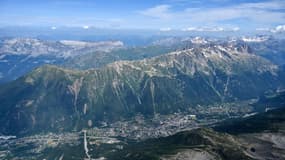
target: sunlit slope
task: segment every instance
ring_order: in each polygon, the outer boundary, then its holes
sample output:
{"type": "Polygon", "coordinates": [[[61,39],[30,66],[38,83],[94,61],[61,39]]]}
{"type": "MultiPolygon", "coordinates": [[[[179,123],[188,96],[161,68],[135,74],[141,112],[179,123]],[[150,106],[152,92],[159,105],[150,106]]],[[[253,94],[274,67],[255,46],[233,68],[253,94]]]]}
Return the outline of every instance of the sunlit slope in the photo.
{"type": "Polygon", "coordinates": [[[208,46],[179,51],[148,59],[137,61],[120,61],[110,64],[103,68],[80,71],[74,71],[48,65],[36,69],[27,75],[1,87],[0,92],[0,99],[1,113],[0,111],[1,132],[16,134],[35,132],[70,130],[79,130],[86,127],[93,127],[98,121],[105,120],[112,121],[131,116],[137,113],[142,113],[143,115],[168,114],[179,110],[186,111],[190,107],[194,107],[198,104],[210,104],[215,102],[234,101],[251,98],[255,98],[267,91],[274,91],[278,88],[282,88],[284,84],[284,76],[279,68],[263,58],[247,52],[247,48],[243,46],[221,45],[212,45],[208,46]]]}

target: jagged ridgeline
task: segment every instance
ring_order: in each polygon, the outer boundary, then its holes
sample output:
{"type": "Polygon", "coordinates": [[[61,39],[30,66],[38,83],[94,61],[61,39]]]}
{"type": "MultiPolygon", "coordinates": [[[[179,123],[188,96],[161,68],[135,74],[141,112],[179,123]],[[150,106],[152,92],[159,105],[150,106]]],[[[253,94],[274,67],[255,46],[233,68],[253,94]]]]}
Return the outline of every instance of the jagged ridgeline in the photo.
{"type": "Polygon", "coordinates": [[[82,71],[74,71],[48,65],[38,68],[27,75],[1,87],[0,92],[0,121],[2,125],[0,132],[8,134],[22,134],[34,132],[54,131],[79,130],[83,128],[92,127],[98,122],[102,120],[115,121],[122,118],[127,118],[138,113],[148,116],[158,114],[165,114],[172,113],[176,111],[187,111],[190,107],[194,107],[198,104],[209,104],[217,102],[245,100],[243,99],[255,98],[267,91],[273,91],[284,86],[285,81],[283,72],[277,66],[266,60],[254,54],[248,52],[247,46],[239,45],[224,44],[222,45],[207,45],[175,52],[153,58],[136,61],[119,61],[108,65],[99,69],[93,69],[82,71]]]}

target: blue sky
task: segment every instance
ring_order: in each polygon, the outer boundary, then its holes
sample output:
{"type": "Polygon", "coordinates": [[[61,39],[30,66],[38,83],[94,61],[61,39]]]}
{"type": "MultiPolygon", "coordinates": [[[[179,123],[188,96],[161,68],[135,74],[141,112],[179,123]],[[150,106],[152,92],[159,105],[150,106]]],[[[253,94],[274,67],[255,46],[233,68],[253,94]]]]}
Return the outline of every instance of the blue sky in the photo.
{"type": "Polygon", "coordinates": [[[155,29],[163,31],[177,30],[192,31],[220,31],[257,30],[275,30],[277,26],[281,26],[285,24],[285,0],[45,0],[41,1],[37,0],[0,0],[0,26],[46,26],[56,29],[60,27],[81,27],[87,29],[94,27],[99,28],[120,28],[125,29],[129,28],[136,29],[155,29]]]}

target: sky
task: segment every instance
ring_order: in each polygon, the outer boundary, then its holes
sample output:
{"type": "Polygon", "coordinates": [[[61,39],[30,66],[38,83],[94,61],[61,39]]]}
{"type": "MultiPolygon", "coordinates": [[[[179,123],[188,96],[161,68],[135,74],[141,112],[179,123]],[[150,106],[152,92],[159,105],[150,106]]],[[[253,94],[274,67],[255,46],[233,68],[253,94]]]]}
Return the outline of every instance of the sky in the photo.
{"type": "Polygon", "coordinates": [[[55,30],[61,27],[81,27],[82,29],[99,28],[124,29],[153,29],[167,32],[172,30],[189,31],[207,31],[214,32],[225,31],[254,30],[276,32],[285,31],[285,0],[41,0],[0,0],[0,26],[41,26],[50,27],[51,30],[55,30]]]}

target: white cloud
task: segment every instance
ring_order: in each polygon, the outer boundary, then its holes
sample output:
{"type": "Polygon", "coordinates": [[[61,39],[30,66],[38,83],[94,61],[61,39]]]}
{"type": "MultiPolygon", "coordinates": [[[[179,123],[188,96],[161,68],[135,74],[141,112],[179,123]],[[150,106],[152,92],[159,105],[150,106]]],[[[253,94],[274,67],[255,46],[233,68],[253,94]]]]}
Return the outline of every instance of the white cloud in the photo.
{"type": "Polygon", "coordinates": [[[256,31],[270,31],[270,28],[256,28],[256,31]]]}
{"type": "Polygon", "coordinates": [[[271,29],[271,32],[276,33],[281,32],[285,32],[285,25],[279,25],[277,26],[273,29],[271,29]]]}
{"type": "Polygon", "coordinates": [[[241,8],[245,8],[260,9],[266,9],[275,10],[284,9],[285,4],[283,3],[281,2],[283,1],[273,0],[275,1],[266,2],[250,3],[245,3],[238,6],[241,8]]]}
{"type": "Polygon", "coordinates": [[[222,27],[217,27],[213,28],[211,28],[207,31],[217,32],[222,31],[224,31],[224,28],[222,27]]]}
{"type": "Polygon", "coordinates": [[[171,31],[172,29],[168,27],[166,28],[161,28],[160,31],[165,32],[171,31]]]}
{"type": "Polygon", "coordinates": [[[232,31],[239,31],[239,27],[229,28],[231,29],[220,27],[190,27],[182,29],[182,31],[186,31],[191,32],[191,31],[196,32],[217,32],[232,31]]]}
{"type": "Polygon", "coordinates": [[[83,29],[89,29],[89,27],[90,26],[87,25],[83,26],[83,29]]]}
{"type": "Polygon", "coordinates": [[[197,31],[197,28],[195,27],[190,27],[182,29],[182,31],[197,31]]]}
{"type": "MultiPolygon", "coordinates": [[[[278,1],[273,1],[253,3],[245,3],[223,7],[205,8],[202,7],[198,8],[186,8],[183,10],[175,10],[175,7],[170,5],[160,5],[138,12],[145,16],[155,18],[162,20],[168,19],[168,23],[169,22],[177,24],[199,24],[197,25],[206,24],[213,24],[218,25],[228,23],[232,23],[232,20],[242,20],[251,22],[253,24],[261,24],[276,23],[280,23],[285,21],[285,15],[284,11],[279,11],[285,8],[285,1],[280,1],[276,0],[278,1]]],[[[156,22],[160,23],[159,21],[156,22]]]]}
{"type": "Polygon", "coordinates": [[[279,25],[273,28],[256,28],[256,31],[268,32],[277,33],[285,32],[285,24],[283,25],[279,25]]]}
{"type": "Polygon", "coordinates": [[[54,26],[51,27],[52,30],[56,30],[58,28],[54,26]]]}
{"type": "Polygon", "coordinates": [[[275,28],[277,32],[278,31],[285,31],[285,25],[280,25],[275,28]]]}
{"type": "Polygon", "coordinates": [[[150,8],[147,9],[139,12],[140,13],[143,15],[155,18],[163,19],[172,18],[172,13],[170,13],[170,10],[171,6],[169,5],[157,5],[157,6],[150,8]]]}
{"type": "Polygon", "coordinates": [[[240,30],[240,28],[238,27],[229,28],[217,27],[209,27],[203,26],[205,27],[190,27],[182,29],[182,31],[188,31],[192,32],[190,31],[201,32],[220,32],[233,31],[235,32],[240,30]]]}
{"type": "Polygon", "coordinates": [[[231,28],[233,29],[231,30],[235,32],[240,30],[240,28],[238,27],[233,27],[235,28],[231,28]]]}
{"type": "Polygon", "coordinates": [[[261,23],[278,22],[285,21],[285,17],[284,19],[285,14],[282,12],[271,12],[272,6],[275,10],[283,6],[285,7],[284,4],[275,2],[265,2],[263,3],[246,3],[235,6],[226,7],[209,9],[205,12],[206,11],[202,9],[196,10],[198,9],[187,9],[184,14],[185,15],[190,15],[190,17],[194,20],[192,21],[197,21],[202,22],[209,21],[213,22],[230,20],[235,19],[246,19],[256,23],[261,23]]]}

